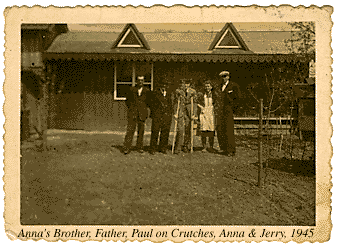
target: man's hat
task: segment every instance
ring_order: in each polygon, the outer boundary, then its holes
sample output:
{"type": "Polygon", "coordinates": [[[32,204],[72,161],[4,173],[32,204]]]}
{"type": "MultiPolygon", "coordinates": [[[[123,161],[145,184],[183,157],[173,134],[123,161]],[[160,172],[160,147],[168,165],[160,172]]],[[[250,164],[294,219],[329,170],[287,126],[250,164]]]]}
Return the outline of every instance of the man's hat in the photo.
{"type": "Polygon", "coordinates": [[[180,84],[191,84],[192,83],[192,79],[188,79],[184,78],[185,79],[180,79],[180,84]]]}
{"type": "Polygon", "coordinates": [[[186,79],[180,79],[179,84],[185,84],[186,83],[186,79]]]}
{"type": "Polygon", "coordinates": [[[164,79],[164,81],[163,79],[161,84],[168,84],[166,85],[171,84],[172,84],[172,81],[167,78],[164,79]]]}
{"type": "Polygon", "coordinates": [[[167,79],[165,79],[159,84],[163,86],[165,86],[163,85],[168,86],[172,84],[171,80],[167,79]]]}
{"type": "Polygon", "coordinates": [[[144,80],[144,76],[138,76],[138,80],[144,80]]]}
{"type": "Polygon", "coordinates": [[[207,81],[204,81],[203,85],[205,86],[207,84],[211,84],[209,85],[214,86],[212,84],[214,83],[210,80],[206,80],[207,81]]]}
{"type": "Polygon", "coordinates": [[[223,77],[230,74],[228,71],[223,71],[218,75],[221,77],[223,77]]]}

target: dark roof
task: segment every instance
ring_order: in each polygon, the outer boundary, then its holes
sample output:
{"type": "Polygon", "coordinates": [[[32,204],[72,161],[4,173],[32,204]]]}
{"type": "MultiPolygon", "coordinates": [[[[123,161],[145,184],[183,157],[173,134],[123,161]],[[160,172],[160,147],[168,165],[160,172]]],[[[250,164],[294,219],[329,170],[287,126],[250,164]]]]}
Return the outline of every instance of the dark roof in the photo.
{"type": "Polygon", "coordinates": [[[140,39],[145,43],[144,48],[136,48],[116,47],[117,41],[123,36],[122,34],[130,27],[138,28],[132,24],[127,24],[122,31],[114,32],[70,32],[59,35],[54,41],[47,51],[43,55],[43,60],[58,59],[74,59],[87,60],[91,59],[108,60],[118,60],[161,61],[209,61],[231,62],[244,61],[248,62],[281,61],[298,61],[306,62],[310,59],[314,59],[314,54],[307,55],[294,54],[290,54],[285,42],[286,40],[291,38],[292,33],[288,31],[237,31],[233,24],[228,24],[219,32],[210,32],[203,30],[200,32],[174,32],[170,29],[157,32],[136,32],[140,39]],[[214,49],[209,49],[215,41],[228,26],[240,43],[242,48],[214,49]]]}
{"type": "Polygon", "coordinates": [[[21,29],[26,30],[45,30],[49,29],[50,25],[51,24],[21,24],[21,29]]]}
{"type": "Polygon", "coordinates": [[[49,30],[54,27],[56,28],[59,33],[64,33],[68,32],[68,29],[67,24],[22,24],[21,27],[22,30],[49,30]]]}
{"type": "MultiPolygon", "coordinates": [[[[144,38],[147,40],[150,50],[135,48],[117,48],[113,49],[113,45],[120,33],[88,32],[68,32],[57,37],[47,51],[47,53],[117,53],[121,52],[150,53],[197,53],[210,54],[214,53],[229,54],[234,54],[247,53],[247,51],[236,49],[228,49],[208,50],[217,33],[211,32],[186,32],[182,33],[176,32],[172,33],[166,32],[159,32],[143,33],[144,38]]],[[[284,41],[291,38],[291,33],[287,31],[238,31],[250,51],[249,53],[266,54],[288,54],[289,52],[284,41]]]]}

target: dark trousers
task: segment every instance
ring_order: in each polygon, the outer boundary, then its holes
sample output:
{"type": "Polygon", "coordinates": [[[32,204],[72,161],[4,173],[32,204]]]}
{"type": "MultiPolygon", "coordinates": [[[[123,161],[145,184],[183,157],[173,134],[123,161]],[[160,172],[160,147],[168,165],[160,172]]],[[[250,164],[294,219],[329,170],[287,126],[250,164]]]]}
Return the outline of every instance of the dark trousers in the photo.
{"type": "Polygon", "coordinates": [[[216,127],[217,137],[219,143],[220,149],[224,151],[226,153],[234,153],[236,152],[236,148],[234,132],[234,121],[232,112],[231,114],[227,112],[227,113],[224,118],[223,117],[219,123],[218,122],[216,127]]]}
{"type": "Polygon", "coordinates": [[[180,151],[182,146],[189,149],[191,148],[191,119],[186,116],[185,116],[178,118],[177,130],[177,134],[175,146],[177,151],[180,151]]]}
{"type": "Polygon", "coordinates": [[[124,144],[124,148],[126,149],[130,149],[132,145],[133,136],[137,125],[138,131],[136,148],[139,149],[143,149],[144,130],[145,128],[145,121],[143,121],[138,118],[129,118],[127,126],[126,136],[125,137],[124,144]]]}
{"type": "Polygon", "coordinates": [[[152,121],[151,133],[150,148],[153,150],[155,150],[157,146],[158,142],[159,134],[160,136],[159,145],[159,149],[162,150],[167,149],[170,130],[171,126],[172,116],[169,114],[159,114],[155,116],[153,116],[152,121]]]}
{"type": "Polygon", "coordinates": [[[191,148],[191,119],[187,117],[185,117],[185,129],[184,142],[184,146],[189,149],[191,148]]]}
{"type": "Polygon", "coordinates": [[[185,123],[185,121],[184,117],[181,117],[174,121],[177,121],[177,131],[175,145],[175,150],[180,151],[181,151],[182,146],[184,141],[185,123]]]}
{"type": "Polygon", "coordinates": [[[201,139],[203,148],[206,148],[206,139],[208,136],[210,147],[211,148],[213,148],[214,144],[214,141],[215,131],[201,131],[200,136],[201,134],[201,139]]]}

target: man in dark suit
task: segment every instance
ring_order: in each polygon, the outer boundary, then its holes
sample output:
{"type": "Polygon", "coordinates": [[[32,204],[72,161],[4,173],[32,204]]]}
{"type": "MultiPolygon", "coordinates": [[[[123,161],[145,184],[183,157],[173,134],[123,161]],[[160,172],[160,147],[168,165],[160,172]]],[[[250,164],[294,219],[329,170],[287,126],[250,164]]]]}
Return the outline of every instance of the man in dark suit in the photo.
{"type": "Polygon", "coordinates": [[[150,109],[151,109],[152,126],[151,131],[150,154],[154,154],[157,150],[158,138],[160,133],[159,151],[165,154],[167,153],[168,146],[168,142],[172,119],[173,112],[172,95],[172,90],[169,86],[169,82],[165,81],[161,86],[157,88],[152,92],[150,109]]]}
{"type": "Polygon", "coordinates": [[[222,82],[220,86],[215,92],[215,98],[214,109],[216,128],[217,136],[220,148],[222,154],[230,156],[234,156],[236,152],[236,148],[234,132],[234,120],[232,107],[233,101],[241,97],[241,93],[238,84],[229,80],[230,78],[230,73],[227,71],[223,71],[218,75],[222,78],[222,82]]]}
{"type": "Polygon", "coordinates": [[[130,89],[126,96],[126,104],[128,108],[127,120],[128,118],[127,130],[124,142],[124,154],[129,154],[132,143],[133,136],[136,129],[136,124],[138,129],[137,142],[136,148],[138,152],[143,153],[143,142],[145,123],[146,118],[147,120],[148,114],[149,90],[144,85],[144,77],[139,75],[137,85],[134,87],[130,87],[130,89]]]}

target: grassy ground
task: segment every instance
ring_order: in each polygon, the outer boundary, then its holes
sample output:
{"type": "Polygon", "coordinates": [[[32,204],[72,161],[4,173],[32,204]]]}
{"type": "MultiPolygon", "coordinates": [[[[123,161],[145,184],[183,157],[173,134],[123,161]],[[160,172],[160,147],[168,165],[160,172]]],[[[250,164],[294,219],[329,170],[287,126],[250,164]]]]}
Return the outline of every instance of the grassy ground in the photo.
{"type": "MultiPolygon", "coordinates": [[[[284,157],[273,157],[265,170],[267,175],[264,188],[257,187],[257,140],[244,137],[237,137],[237,155],[233,158],[216,154],[196,152],[192,154],[168,155],[131,152],[127,157],[120,152],[123,135],[117,134],[68,134],[54,134],[49,139],[49,152],[39,152],[37,148],[31,145],[23,145],[21,152],[21,224],[82,224],[141,225],[145,224],[156,225],[315,225],[315,178],[313,161],[303,162],[297,159],[291,160],[284,157]]],[[[145,143],[149,144],[149,136],[146,135],[145,143]]],[[[201,146],[197,137],[196,145],[201,146]]]]}

